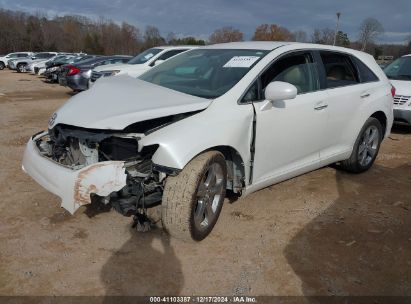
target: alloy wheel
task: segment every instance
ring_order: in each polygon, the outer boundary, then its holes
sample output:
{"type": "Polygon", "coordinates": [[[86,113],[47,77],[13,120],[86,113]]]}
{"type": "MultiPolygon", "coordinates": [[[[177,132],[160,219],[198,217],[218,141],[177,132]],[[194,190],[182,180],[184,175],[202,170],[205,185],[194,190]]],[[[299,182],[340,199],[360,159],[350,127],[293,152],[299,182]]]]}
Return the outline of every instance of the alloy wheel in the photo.
{"type": "Polygon", "coordinates": [[[361,166],[365,167],[369,165],[373,160],[377,152],[379,144],[380,136],[379,131],[377,127],[371,124],[365,131],[362,136],[358,150],[358,160],[361,166]]]}
{"type": "Polygon", "coordinates": [[[221,196],[223,195],[224,187],[224,180],[223,169],[219,163],[212,163],[204,174],[197,190],[197,204],[195,208],[194,215],[194,223],[197,229],[202,230],[206,229],[213,221],[217,214],[218,206],[221,200],[221,196]]]}

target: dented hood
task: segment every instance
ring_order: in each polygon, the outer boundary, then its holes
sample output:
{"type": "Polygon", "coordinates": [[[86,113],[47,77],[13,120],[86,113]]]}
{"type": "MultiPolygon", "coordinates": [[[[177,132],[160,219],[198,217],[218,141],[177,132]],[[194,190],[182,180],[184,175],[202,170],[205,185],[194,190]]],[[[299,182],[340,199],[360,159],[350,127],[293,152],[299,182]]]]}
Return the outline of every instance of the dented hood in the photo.
{"type": "Polygon", "coordinates": [[[201,110],[207,108],[213,100],[197,97],[182,93],[137,79],[127,76],[112,77],[102,78],[90,89],[74,96],[55,113],[49,123],[49,128],[53,127],[58,124],[64,124],[87,128],[100,129],[122,130],[130,124],[155,118],[201,110]]]}

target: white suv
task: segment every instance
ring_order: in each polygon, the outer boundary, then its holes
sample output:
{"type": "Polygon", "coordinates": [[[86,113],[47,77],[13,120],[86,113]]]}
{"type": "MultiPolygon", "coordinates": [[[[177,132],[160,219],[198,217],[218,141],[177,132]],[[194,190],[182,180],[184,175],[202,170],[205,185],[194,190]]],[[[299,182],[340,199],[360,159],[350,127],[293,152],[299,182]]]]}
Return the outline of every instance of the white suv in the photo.
{"type": "Polygon", "coordinates": [[[29,65],[35,62],[39,62],[46,59],[50,59],[58,55],[58,53],[56,52],[41,52],[37,53],[34,53],[32,57],[30,58],[21,58],[10,60],[8,64],[10,69],[15,70],[20,73],[24,72],[28,72],[29,70],[27,69],[29,65]]]}
{"type": "Polygon", "coordinates": [[[0,70],[2,70],[6,67],[9,60],[17,58],[26,58],[31,56],[34,54],[31,52],[16,52],[14,53],[10,53],[4,56],[0,56],[0,70]]]}
{"type": "Polygon", "coordinates": [[[382,141],[390,132],[393,120],[393,99],[390,82],[370,55],[349,49],[320,45],[282,42],[239,42],[208,46],[183,53],[153,68],[136,79],[122,76],[101,79],[89,90],[73,97],[51,116],[48,130],[34,135],[28,142],[23,161],[23,169],[45,188],[62,198],[62,207],[73,213],[81,206],[96,200],[110,204],[125,216],[136,215],[139,224],[146,208],[161,204],[162,225],[171,235],[184,239],[202,240],[210,233],[218,218],[227,191],[243,196],[273,184],[339,161],[342,168],[355,173],[364,172],[372,166],[382,141]]]}
{"type": "Polygon", "coordinates": [[[394,104],[394,122],[399,123],[411,125],[411,54],[402,57],[396,60],[389,65],[384,70],[388,78],[389,78],[395,89],[394,104]]]}
{"type": "Polygon", "coordinates": [[[101,77],[107,77],[117,75],[128,75],[132,77],[136,77],[147,71],[156,65],[165,61],[174,56],[183,52],[198,47],[196,46],[186,46],[182,45],[180,46],[161,46],[149,49],[141,53],[135,57],[131,59],[128,63],[124,64],[115,64],[96,67],[93,71],[89,83],[89,87],[93,85],[95,81],[101,77]]]}

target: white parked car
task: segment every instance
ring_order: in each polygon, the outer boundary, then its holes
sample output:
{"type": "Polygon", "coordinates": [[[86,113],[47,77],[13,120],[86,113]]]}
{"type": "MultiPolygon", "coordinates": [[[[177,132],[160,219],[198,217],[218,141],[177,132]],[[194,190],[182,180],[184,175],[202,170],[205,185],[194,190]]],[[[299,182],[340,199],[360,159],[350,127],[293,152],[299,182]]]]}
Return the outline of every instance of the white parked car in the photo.
{"type": "Polygon", "coordinates": [[[34,54],[31,52],[16,52],[14,53],[10,53],[4,56],[0,56],[0,70],[3,70],[8,65],[8,61],[12,59],[24,58],[32,56],[34,54]]]}
{"type": "Polygon", "coordinates": [[[23,72],[29,72],[28,68],[31,63],[41,61],[45,59],[50,59],[58,55],[58,53],[56,52],[40,52],[39,53],[35,53],[32,57],[22,58],[10,60],[8,61],[9,69],[15,70],[20,73],[23,72]]]}
{"type": "Polygon", "coordinates": [[[411,54],[402,57],[396,60],[386,67],[384,71],[396,90],[394,98],[394,121],[397,123],[411,125],[411,54]]]}
{"type": "Polygon", "coordinates": [[[101,77],[106,77],[118,75],[128,75],[132,77],[136,77],[142,74],[150,69],[156,65],[163,62],[176,55],[188,50],[193,49],[199,46],[186,46],[182,45],[180,46],[161,46],[149,49],[141,53],[135,57],[131,59],[128,63],[124,64],[114,64],[103,66],[96,67],[93,71],[89,83],[89,87],[93,85],[95,81],[101,77]]]}
{"type": "Polygon", "coordinates": [[[138,215],[141,210],[160,204],[163,227],[172,235],[179,238],[201,240],[210,233],[221,211],[226,191],[245,196],[262,188],[339,161],[346,170],[357,173],[366,171],[372,166],[382,141],[390,132],[393,120],[393,107],[392,86],[371,55],[349,49],[320,45],[282,42],[240,42],[214,45],[185,52],[155,67],[138,78],[123,76],[101,79],[89,90],[73,97],[50,117],[48,130],[35,134],[28,142],[23,161],[23,169],[41,185],[62,198],[62,207],[73,213],[81,206],[96,200],[110,204],[123,215],[138,215]]]}

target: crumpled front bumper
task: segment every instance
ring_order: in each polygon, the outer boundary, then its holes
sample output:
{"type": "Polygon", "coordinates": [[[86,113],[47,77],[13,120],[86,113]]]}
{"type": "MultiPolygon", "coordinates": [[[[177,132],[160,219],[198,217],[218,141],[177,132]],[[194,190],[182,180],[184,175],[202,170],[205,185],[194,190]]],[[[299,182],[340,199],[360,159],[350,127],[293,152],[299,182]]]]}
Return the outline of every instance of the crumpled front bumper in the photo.
{"type": "Polygon", "coordinates": [[[52,193],[60,197],[62,200],[61,206],[72,214],[81,206],[87,204],[91,203],[90,194],[96,194],[102,196],[106,196],[113,192],[121,190],[126,184],[126,175],[123,161],[107,161],[97,163],[75,170],[65,167],[41,155],[36,145],[35,141],[43,136],[47,135],[47,131],[29,139],[23,158],[22,169],[43,187],[52,193]]]}

